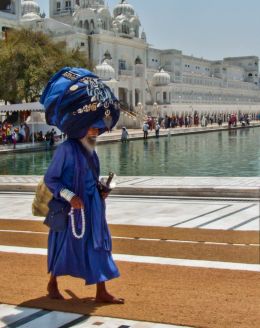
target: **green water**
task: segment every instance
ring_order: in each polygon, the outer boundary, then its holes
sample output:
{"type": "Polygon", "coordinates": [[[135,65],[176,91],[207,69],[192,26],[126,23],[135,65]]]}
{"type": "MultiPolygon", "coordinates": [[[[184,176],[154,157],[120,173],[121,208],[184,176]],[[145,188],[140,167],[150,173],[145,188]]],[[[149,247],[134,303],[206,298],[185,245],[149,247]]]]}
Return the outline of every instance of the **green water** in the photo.
{"type": "MultiPolygon", "coordinates": [[[[142,176],[148,175],[157,176],[260,176],[260,128],[245,129],[211,133],[161,138],[159,140],[151,139],[146,142],[142,140],[138,141],[132,141],[127,144],[116,143],[99,145],[97,148],[101,163],[101,174],[107,174],[110,170],[121,176],[129,175],[142,176]]],[[[3,155],[0,156],[0,175],[41,175],[45,173],[52,156],[52,152],[39,152],[37,153],[22,153],[3,155]]]]}

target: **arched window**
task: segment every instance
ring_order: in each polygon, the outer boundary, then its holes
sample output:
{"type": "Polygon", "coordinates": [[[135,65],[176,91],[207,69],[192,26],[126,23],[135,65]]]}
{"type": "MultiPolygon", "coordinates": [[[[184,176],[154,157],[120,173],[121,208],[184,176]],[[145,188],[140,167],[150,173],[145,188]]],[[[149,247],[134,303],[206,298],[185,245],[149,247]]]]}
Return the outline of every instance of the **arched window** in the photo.
{"type": "Polygon", "coordinates": [[[107,30],[106,21],[103,20],[102,23],[102,29],[107,30]]]}
{"type": "Polygon", "coordinates": [[[164,104],[167,103],[167,92],[163,92],[163,102],[164,104]]]}
{"type": "Polygon", "coordinates": [[[104,59],[111,60],[112,58],[112,57],[109,51],[107,49],[106,52],[104,54],[104,59]]]}
{"type": "Polygon", "coordinates": [[[92,19],[90,23],[90,28],[91,32],[94,32],[95,28],[94,20],[92,19]]]}
{"type": "Polygon", "coordinates": [[[127,34],[131,33],[130,32],[128,24],[125,22],[122,24],[122,33],[127,34]]]}
{"type": "Polygon", "coordinates": [[[142,61],[140,57],[138,56],[135,60],[135,64],[137,65],[138,64],[142,64],[142,61]]]}
{"type": "Polygon", "coordinates": [[[90,28],[89,23],[89,22],[87,19],[84,23],[84,28],[88,33],[89,30],[89,26],[90,28]]]}
{"type": "Polygon", "coordinates": [[[253,76],[251,72],[250,74],[249,72],[248,77],[252,77],[253,76]]]}
{"type": "Polygon", "coordinates": [[[79,24],[79,28],[83,28],[83,21],[80,21],[79,24]]]}

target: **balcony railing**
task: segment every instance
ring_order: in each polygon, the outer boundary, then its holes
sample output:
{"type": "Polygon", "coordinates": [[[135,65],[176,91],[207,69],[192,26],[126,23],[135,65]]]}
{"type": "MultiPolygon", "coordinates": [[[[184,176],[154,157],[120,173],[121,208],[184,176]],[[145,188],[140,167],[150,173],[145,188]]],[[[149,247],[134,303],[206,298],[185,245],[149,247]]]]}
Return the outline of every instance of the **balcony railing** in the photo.
{"type": "Polygon", "coordinates": [[[69,8],[65,10],[57,10],[52,14],[59,16],[65,16],[69,14],[72,15],[73,13],[73,9],[71,8],[69,8]]]}
{"type": "Polygon", "coordinates": [[[124,69],[120,69],[119,71],[119,75],[124,76],[132,76],[133,74],[133,70],[129,69],[128,70],[124,69]]]}

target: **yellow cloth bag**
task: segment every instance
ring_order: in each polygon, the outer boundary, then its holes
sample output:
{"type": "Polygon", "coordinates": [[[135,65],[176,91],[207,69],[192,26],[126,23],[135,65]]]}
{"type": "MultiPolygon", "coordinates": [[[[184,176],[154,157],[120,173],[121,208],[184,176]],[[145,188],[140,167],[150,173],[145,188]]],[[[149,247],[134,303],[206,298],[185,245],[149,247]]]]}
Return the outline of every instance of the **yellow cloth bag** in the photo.
{"type": "Polygon", "coordinates": [[[46,217],[49,211],[48,205],[49,201],[53,198],[53,195],[44,182],[43,178],[39,183],[37,187],[35,197],[32,204],[32,214],[35,216],[46,217]]]}

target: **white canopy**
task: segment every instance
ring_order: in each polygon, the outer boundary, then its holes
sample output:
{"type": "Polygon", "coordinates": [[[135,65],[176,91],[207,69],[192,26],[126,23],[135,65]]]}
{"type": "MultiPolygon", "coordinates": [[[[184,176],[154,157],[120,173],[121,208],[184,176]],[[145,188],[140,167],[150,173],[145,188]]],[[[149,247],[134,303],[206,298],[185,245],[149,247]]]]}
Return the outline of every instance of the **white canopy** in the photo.
{"type": "Polygon", "coordinates": [[[4,105],[0,106],[0,112],[5,113],[10,112],[8,113],[14,112],[29,111],[40,112],[44,112],[45,110],[43,105],[38,102],[33,102],[35,103],[24,103],[18,104],[4,105]]]}

